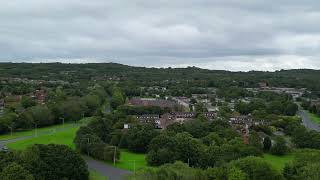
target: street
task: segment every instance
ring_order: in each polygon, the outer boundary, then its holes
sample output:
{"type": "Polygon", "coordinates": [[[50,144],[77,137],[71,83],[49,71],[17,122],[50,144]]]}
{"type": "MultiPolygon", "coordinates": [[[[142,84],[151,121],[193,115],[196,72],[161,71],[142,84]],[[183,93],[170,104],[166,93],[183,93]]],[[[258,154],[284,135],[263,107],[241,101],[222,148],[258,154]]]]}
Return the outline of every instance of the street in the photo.
{"type": "Polygon", "coordinates": [[[308,116],[303,110],[299,110],[298,113],[298,114],[302,119],[304,126],[309,129],[314,130],[318,132],[320,132],[320,128],[319,125],[315,124],[317,123],[312,122],[312,121],[308,116]]]}

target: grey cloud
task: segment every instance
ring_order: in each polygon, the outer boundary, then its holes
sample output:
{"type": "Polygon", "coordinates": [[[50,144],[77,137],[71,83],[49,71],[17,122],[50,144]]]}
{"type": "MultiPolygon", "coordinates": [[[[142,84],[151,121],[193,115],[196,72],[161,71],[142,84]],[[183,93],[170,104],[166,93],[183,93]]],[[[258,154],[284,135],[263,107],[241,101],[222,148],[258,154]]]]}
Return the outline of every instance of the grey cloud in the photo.
{"type": "Polygon", "coordinates": [[[127,1],[121,0],[92,0],[88,1],[76,0],[34,0],[24,1],[16,0],[0,1],[0,61],[20,61],[37,62],[41,61],[86,62],[102,62],[111,61],[134,65],[141,65],[162,67],[167,66],[184,66],[193,65],[218,69],[243,70],[260,69],[259,64],[265,64],[264,68],[271,70],[286,68],[307,68],[311,67],[319,69],[318,57],[320,57],[320,28],[318,21],[320,14],[320,2],[313,0],[300,1],[296,0],[286,0],[275,2],[257,0],[253,1],[233,0],[222,1],[214,0],[192,0],[188,1],[178,0],[162,0],[158,1],[136,0],[127,1]],[[295,62],[295,66],[288,65],[289,61],[295,62]],[[306,62],[299,64],[300,60],[306,62]]]}

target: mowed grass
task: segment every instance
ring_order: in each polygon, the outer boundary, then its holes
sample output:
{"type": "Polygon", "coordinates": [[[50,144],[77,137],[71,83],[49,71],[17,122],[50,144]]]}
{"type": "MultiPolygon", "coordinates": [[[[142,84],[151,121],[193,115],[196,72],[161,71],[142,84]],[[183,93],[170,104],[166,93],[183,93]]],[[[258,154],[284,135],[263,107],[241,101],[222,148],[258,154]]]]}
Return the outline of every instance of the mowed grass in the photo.
{"type": "Polygon", "coordinates": [[[320,117],[318,115],[308,112],[307,113],[311,120],[315,123],[320,124],[320,117]]]}
{"type": "Polygon", "coordinates": [[[108,180],[108,178],[96,171],[92,170],[90,170],[90,172],[89,179],[92,180],[108,180]]]}
{"type": "Polygon", "coordinates": [[[22,150],[34,144],[61,144],[66,145],[72,148],[73,149],[75,149],[75,144],[74,146],[73,140],[75,136],[76,132],[79,128],[80,127],[74,127],[52,133],[50,134],[42,135],[40,136],[28,139],[21,140],[13,143],[9,143],[7,146],[11,149],[20,150],[22,150]]]}
{"type": "Polygon", "coordinates": [[[282,171],[286,164],[287,163],[291,162],[294,158],[294,154],[290,154],[282,156],[277,156],[270,154],[264,154],[263,157],[263,159],[269,163],[275,168],[281,172],[282,172],[282,171]]]}
{"type": "MultiPolygon", "coordinates": [[[[31,136],[35,135],[35,129],[31,129],[33,130],[29,130],[18,132],[13,132],[12,137],[10,133],[8,134],[0,135],[0,140],[4,140],[13,139],[26,136],[31,136]]],[[[49,133],[55,130],[58,130],[63,128],[63,127],[68,128],[66,127],[75,126],[78,124],[72,123],[65,123],[65,125],[63,126],[62,124],[50,126],[48,127],[38,128],[36,133],[40,135],[44,133],[49,133]]]]}
{"type": "MultiPolygon", "coordinates": [[[[86,124],[93,118],[89,117],[87,117],[80,120],[80,121],[76,123],[72,122],[67,122],[63,125],[61,124],[49,126],[47,127],[37,128],[37,132],[38,136],[40,136],[44,134],[49,134],[55,131],[58,131],[66,129],[72,127],[78,127],[82,125],[86,124]]],[[[32,130],[28,130],[17,132],[13,132],[12,136],[10,133],[6,134],[0,135],[0,140],[6,140],[18,138],[28,136],[34,136],[36,130],[34,129],[30,129],[32,130]]]]}
{"type": "Polygon", "coordinates": [[[129,170],[130,171],[134,171],[142,168],[147,166],[146,160],[145,158],[145,154],[139,154],[130,152],[122,149],[121,151],[120,160],[116,163],[116,167],[123,169],[129,170]]]}

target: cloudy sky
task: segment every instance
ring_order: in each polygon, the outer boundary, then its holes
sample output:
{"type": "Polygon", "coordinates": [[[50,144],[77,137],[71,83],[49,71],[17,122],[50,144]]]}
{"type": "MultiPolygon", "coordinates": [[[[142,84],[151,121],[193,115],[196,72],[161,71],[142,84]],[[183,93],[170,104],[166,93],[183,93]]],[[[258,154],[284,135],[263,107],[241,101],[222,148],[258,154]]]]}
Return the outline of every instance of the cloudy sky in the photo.
{"type": "Polygon", "coordinates": [[[320,1],[314,0],[282,0],[278,1],[240,0],[162,0],[155,1],[144,0],[0,0],[0,62],[70,62],[74,63],[95,62],[115,62],[139,66],[168,67],[177,67],[196,66],[209,69],[224,69],[237,71],[256,70],[270,70],[300,68],[307,68],[320,69],[320,1]]]}

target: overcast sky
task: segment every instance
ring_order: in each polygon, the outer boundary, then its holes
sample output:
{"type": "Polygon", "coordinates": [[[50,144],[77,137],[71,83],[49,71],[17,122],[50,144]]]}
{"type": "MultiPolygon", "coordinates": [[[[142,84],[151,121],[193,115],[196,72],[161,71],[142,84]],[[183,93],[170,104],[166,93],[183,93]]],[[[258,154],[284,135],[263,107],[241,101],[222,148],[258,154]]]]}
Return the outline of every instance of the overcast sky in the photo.
{"type": "Polygon", "coordinates": [[[95,62],[115,62],[139,66],[168,67],[177,67],[196,66],[209,69],[224,69],[237,71],[256,70],[270,70],[300,68],[307,68],[320,69],[320,0],[281,0],[277,1],[243,0],[161,0],[155,1],[147,0],[0,0],[0,62],[70,62],[74,63],[95,62]]]}

